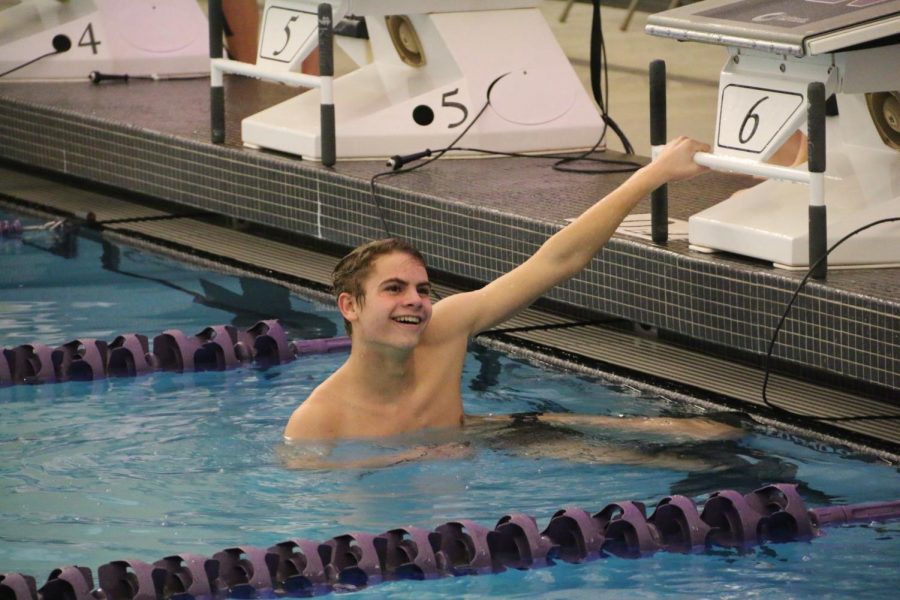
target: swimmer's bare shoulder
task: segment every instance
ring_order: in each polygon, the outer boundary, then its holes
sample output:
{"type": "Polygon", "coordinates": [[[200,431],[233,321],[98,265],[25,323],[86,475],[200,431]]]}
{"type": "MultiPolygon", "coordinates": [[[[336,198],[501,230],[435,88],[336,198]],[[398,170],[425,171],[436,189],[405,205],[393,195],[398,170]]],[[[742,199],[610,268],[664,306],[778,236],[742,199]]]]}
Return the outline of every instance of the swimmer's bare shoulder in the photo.
{"type": "Polygon", "coordinates": [[[296,441],[310,441],[333,440],[341,435],[341,425],[343,421],[340,414],[339,403],[335,402],[332,392],[333,385],[327,380],[319,386],[294,410],[284,430],[284,437],[289,440],[296,441]]]}

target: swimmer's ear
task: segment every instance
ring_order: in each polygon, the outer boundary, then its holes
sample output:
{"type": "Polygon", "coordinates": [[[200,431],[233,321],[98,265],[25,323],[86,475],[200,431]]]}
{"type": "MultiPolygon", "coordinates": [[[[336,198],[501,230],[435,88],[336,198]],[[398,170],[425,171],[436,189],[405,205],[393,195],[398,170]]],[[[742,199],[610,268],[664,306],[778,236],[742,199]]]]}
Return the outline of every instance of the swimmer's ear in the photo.
{"type": "Polygon", "coordinates": [[[353,322],[358,319],[357,314],[359,307],[359,303],[353,295],[347,292],[343,292],[338,297],[337,301],[338,307],[345,320],[353,322]]]}

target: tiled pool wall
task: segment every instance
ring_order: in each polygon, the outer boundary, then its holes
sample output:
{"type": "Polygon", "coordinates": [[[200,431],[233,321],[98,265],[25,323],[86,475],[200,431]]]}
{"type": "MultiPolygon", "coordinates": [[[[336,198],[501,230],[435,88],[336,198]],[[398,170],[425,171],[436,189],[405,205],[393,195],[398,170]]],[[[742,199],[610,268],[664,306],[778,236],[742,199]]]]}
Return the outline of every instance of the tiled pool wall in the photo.
{"type": "MultiPolygon", "coordinates": [[[[369,180],[284,157],[211,144],[124,125],[95,116],[0,98],[0,157],[13,161],[350,247],[385,234],[378,209],[372,198],[369,180]]],[[[759,355],[765,352],[773,328],[798,283],[795,277],[726,264],[711,257],[689,255],[640,241],[615,238],[581,275],[554,290],[549,297],[564,303],[649,325],[696,340],[759,355]]],[[[900,390],[900,299],[875,298],[811,282],[796,304],[776,347],[775,356],[794,364],[888,389],[890,393],[900,390]]],[[[546,238],[564,225],[481,208],[475,205],[403,190],[378,182],[379,198],[392,234],[411,240],[425,252],[434,269],[485,282],[517,265],[535,251],[546,238]]]]}

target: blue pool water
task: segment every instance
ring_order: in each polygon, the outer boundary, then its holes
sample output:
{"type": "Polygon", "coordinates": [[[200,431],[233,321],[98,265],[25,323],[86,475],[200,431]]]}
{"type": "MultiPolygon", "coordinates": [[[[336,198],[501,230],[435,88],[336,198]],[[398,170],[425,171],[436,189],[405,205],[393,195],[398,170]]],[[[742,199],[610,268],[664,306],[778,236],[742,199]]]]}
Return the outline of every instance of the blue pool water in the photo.
{"type": "MultiPolygon", "coordinates": [[[[74,564],[95,568],[114,559],[136,558],[150,562],[176,552],[212,553],[237,544],[267,546],[296,536],[320,541],[351,531],[378,533],[407,524],[430,528],[453,519],[468,518],[490,527],[511,510],[535,515],[541,528],[559,507],[575,505],[594,513],[613,501],[640,500],[649,504],[677,492],[703,501],[710,492],[727,488],[747,492],[769,481],[797,482],[808,507],[900,498],[900,478],[895,468],[847,451],[775,432],[749,428],[740,440],[702,443],[615,432],[559,435],[551,430],[531,429],[488,436],[460,434],[472,450],[463,456],[439,461],[402,463],[388,468],[303,471],[284,468],[281,429],[295,406],[342,361],[342,356],[313,356],[268,370],[254,368],[191,374],[159,373],[133,379],[0,388],[0,572],[31,573],[41,585],[53,568],[74,564]],[[587,441],[589,449],[569,459],[548,457],[545,449],[562,439],[567,448],[587,441]],[[641,463],[604,464],[611,448],[647,456],[641,463]]],[[[153,335],[171,327],[194,333],[208,325],[231,323],[244,328],[264,317],[280,317],[294,338],[331,336],[341,333],[338,315],[331,307],[298,297],[274,285],[193,269],[156,256],[86,238],[63,240],[51,233],[29,234],[23,242],[0,240],[0,348],[38,341],[53,346],[78,338],[110,339],[125,332],[153,335]]],[[[611,558],[584,564],[433,581],[384,583],[358,593],[364,597],[596,597],[598,589],[613,598],[744,598],[775,594],[785,598],[832,597],[881,598],[900,585],[900,523],[839,527],[808,543],[768,544],[744,555],[721,549],[698,555],[659,554],[642,560],[611,558]]],[[[551,370],[488,350],[472,348],[464,374],[464,401],[470,415],[541,410],[616,415],[689,415],[697,410],[648,392],[586,376],[551,370]]],[[[348,458],[386,452],[422,441],[409,439],[373,444],[344,444],[335,453],[348,458]]]]}

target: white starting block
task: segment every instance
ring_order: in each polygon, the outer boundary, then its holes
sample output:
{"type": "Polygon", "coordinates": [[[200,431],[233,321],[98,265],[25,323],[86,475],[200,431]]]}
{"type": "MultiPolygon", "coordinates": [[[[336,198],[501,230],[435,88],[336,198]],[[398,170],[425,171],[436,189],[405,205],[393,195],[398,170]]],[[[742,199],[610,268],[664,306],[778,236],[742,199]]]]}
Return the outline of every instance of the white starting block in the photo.
{"type": "Polygon", "coordinates": [[[144,77],[167,77],[204,74],[208,72],[209,60],[207,20],[196,0],[24,0],[0,11],[0,73],[8,73],[1,80],[85,80],[92,71],[144,77]]]}
{"type": "MultiPolygon", "coordinates": [[[[698,155],[697,162],[716,169],[771,178],[689,218],[689,239],[693,248],[732,252],[765,260],[785,268],[804,268],[809,265],[810,215],[806,205],[823,201],[828,210],[827,247],[851,232],[878,219],[900,216],[900,30],[900,0],[710,0],[650,16],[646,31],[653,35],[729,46],[730,57],[720,75],[716,136],[713,153],[698,155]],[[834,94],[839,115],[826,118],[825,135],[827,140],[824,194],[805,164],[799,168],[774,167],[766,162],[807,121],[807,86],[814,81],[824,84],[826,98],[834,94]],[[811,191],[795,182],[811,183],[811,191]]],[[[900,223],[890,223],[869,229],[847,240],[828,257],[829,265],[880,266],[900,264],[900,223]]]]}
{"type": "MultiPolygon", "coordinates": [[[[542,152],[588,148],[596,143],[604,127],[601,117],[537,7],[539,0],[332,0],[333,22],[337,23],[346,15],[365,16],[369,46],[360,48],[361,41],[338,36],[334,40],[361,66],[332,82],[337,156],[341,158],[382,158],[444,148],[469,126],[489,99],[490,105],[459,143],[464,146],[511,152],[542,152]]],[[[278,73],[298,71],[300,63],[317,46],[317,0],[267,0],[263,14],[256,71],[229,71],[296,84],[278,73]]],[[[330,102],[317,88],[247,118],[241,123],[244,144],[279,151],[321,161],[319,105],[330,102]]]]}

